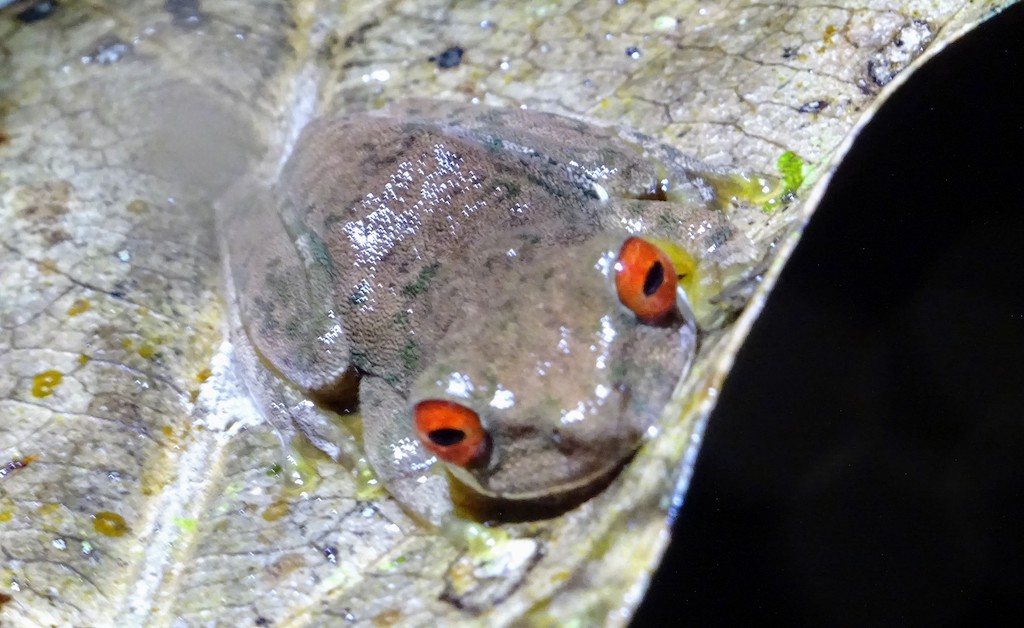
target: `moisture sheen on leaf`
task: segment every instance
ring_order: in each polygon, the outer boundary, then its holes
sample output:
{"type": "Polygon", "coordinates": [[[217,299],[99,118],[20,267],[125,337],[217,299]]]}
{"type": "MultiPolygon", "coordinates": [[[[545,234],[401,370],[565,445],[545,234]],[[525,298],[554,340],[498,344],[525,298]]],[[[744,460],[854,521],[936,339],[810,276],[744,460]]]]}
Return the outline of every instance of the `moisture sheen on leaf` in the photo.
{"type": "Polygon", "coordinates": [[[0,409],[0,623],[15,625],[322,624],[539,623],[625,623],[641,597],[685,488],[706,418],[734,356],[846,144],[882,99],[919,63],[1006,2],[737,3],[325,2],[147,2],[17,2],[0,10],[0,409]],[[795,193],[763,197],[757,180],[735,175],[712,183],[737,201],[724,210],[764,256],[719,300],[728,311],[704,338],[694,367],[663,416],[660,431],[604,493],[556,519],[479,530],[473,560],[313,450],[293,458],[254,411],[234,373],[213,205],[242,175],[269,183],[305,123],[317,114],[375,109],[410,97],[529,108],[626,128],[729,171],[784,179],[795,193]],[[462,50],[457,63],[438,63],[440,52],[462,50]]]}

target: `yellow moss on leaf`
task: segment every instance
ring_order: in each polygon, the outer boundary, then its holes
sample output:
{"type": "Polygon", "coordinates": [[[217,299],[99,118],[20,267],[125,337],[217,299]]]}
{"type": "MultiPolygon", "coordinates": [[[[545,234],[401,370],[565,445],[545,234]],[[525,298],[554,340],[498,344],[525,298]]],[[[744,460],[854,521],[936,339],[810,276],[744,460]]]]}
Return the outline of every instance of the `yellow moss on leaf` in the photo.
{"type": "Polygon", "coordinates": [[[74,301],[67,311],[68,316],[76,316],[90,309],[91,307],[91,302],[87,299],[81,298],[74,301]]]}
{"type": "Polygon", "coordinates": [[[93,515],[93,529],[99,533],[109,537],[121,537],[131,530],[121,515],[107,511],[101,511],[93,515]]]}
{"type": "Polygon", "coordinates": [[[52,395],[56,387],[61,383],[63,375],[61,372],[54,370],[48,370],[38,373],[33,377],[32,394],[37,398],[44,398],[52,395]]]}

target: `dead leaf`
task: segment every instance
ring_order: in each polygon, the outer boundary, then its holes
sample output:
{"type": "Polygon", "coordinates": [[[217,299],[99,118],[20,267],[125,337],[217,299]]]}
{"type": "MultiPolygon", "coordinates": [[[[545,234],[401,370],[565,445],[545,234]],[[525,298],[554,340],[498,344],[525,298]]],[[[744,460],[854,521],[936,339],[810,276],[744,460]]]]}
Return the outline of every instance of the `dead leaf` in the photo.
{"type": "Polygon", "coordinates": [[[840,158],[875,108],[920,63],[1007,2],[876,2],[865,5],[650,2],[591,3],[367,2],[228,3],[168,0],[141,2],[16,2],[0,17],[0,212],[5,224],[0,249],[0,461],[32,460],[0,480],[0,616],[15,625],[322,624],[420,625],[438,623],[624,624],[644,593],[687,485],[705,422],[734,357],[840,158]],[[666,415],[662,431],[603,494],[558,519],[506,527],[505,533],[543,543],[544,555],[511,586],[500,578],[472,591],[491,603],[464,604],[461,585],[487,581],[489,574],[466,574],[455,548],[412,523],[389,498],[361,499],[347,471],[314,456],[295,487],[282,447],[269,427],[256,421],[231,371],[212,206],[219,193],[261,156],[282,157],[304,123],[319,112],[373,108],[412,96],[535,108],[629,127],[711,163],[791,181],[796,201],[739,211],[730,218],[770,257],[722,299],[743,308],[734,322],[704,337],[698,362],[666,415]]]}

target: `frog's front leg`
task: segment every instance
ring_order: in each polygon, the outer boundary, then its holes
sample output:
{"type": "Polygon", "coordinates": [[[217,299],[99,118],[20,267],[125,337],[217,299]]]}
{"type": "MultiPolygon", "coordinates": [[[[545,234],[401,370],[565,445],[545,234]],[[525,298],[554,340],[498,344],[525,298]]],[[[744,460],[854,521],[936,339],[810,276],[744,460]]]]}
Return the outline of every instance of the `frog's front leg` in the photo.
{"type": "Polygon", "coordinates": [[[340,423],[336,414],[321,409],[310,400],[309,393],[317,393],[320,398],[339,394],[348,377],[349,346],[340,321],[333,318],[330,304],[316,300],[317,282],[323,282],[324,269],[317,267],[315,256],[307,255],[302,237],[295,238],[284,225],[272,192],[262,181],[266,178],[250,175],[232,187],[216,206],[227,274],[229,314],[237,368],[261,412],[277,429],[286,445],[298,430],[324,452],[351,468],[358,469],[362,458],[354,435],[340,423]]]}
{"type": "Polygon", "coordinates": [[[231,300],[245,336],[259,358],[303,391],[314,393],[333,390],[348,370],[350,359],[349,341],[332,301],[334,269],[325,262],[319,237],[301,227],[287,211],[279,211],[274,192],[253,175],[234,185],[218,205],[219,230],[233,292],[231,300]]]}
{"type": "Polygon", "coordinates": [[[414,433],[405,398],[380,377],[366,376],[360,381],[359,398],[362,416],[364,447],[367,457],[381,482],[394,497],[413,513],[435,527],[440,527],[454,514],[447,478],[442,469],[437,466],[435,458],[426,451],[414,433]]]}

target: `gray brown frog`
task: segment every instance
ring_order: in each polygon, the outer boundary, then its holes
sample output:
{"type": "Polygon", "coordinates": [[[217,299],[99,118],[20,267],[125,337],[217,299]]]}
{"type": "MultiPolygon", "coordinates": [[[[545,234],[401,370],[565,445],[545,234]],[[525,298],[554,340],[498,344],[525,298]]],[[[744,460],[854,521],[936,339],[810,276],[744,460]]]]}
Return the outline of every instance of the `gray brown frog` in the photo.
{"type": "Polygon", "coordinates": [[[453,511],[453,496],[500,504],[485,516],[538,516],[579,503],[606,484],[650,434],[693,358],[698,334],[685,289],[747,259],[749,247],[730,227],[698,165],[670,149],[609,129],[552,114],[437,103],[410,103],[382,112],[316,119],[304,129],[272,190],[246,185],[225,203],[224,231],[236,306],[235,340],[245,381],[269,419],[286,434],[297,428],[324,452],[356,468],[366,463],[401,505],[426,522],[439,524],[453,511]],[[358,408],[362,429],[349,429],[337,415],[358,408]]]}

